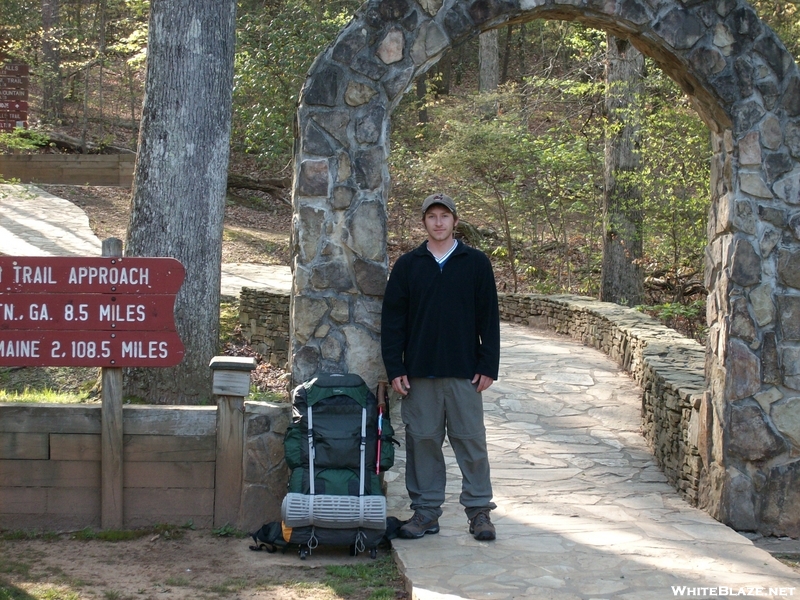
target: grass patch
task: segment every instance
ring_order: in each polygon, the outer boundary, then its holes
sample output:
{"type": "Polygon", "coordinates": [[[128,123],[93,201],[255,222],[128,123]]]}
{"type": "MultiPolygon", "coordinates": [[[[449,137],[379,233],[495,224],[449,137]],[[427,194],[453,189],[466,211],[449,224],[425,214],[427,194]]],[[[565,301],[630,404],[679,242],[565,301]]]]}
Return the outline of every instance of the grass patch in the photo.
{"type": "Polygon", "coordinates": [[[99,401],[99,398],[92,398],[91,394],[98,382],[100,369],[92,367],[29,367],[17,368],[9,367],[0,369],[0,402],[17,403],[81,403],[99,401]]]}
{"type": "Polygon", "coordinates": [[[342,596],[338,594],[327,584],[314,581],[284,580],[280,581],[259,581],[255,588],[266,591],[283,590],[295,590],[303,597],[313,598],[315,600],[341,600],[342,596]]]}
{"type": "Polygon", "coordinates": [[[86,394],[68,393],[59,392],[51,389],[37,389],[26,388],[21,391],[13,391],[0,390],[0,402],[5,403],[55,403],[72,404],[86,402],[86,394]]]}
{"type": "Polygon", "coordinates": [[[52,532],[43,532],[23,530],[7,530],[5,531],[0,531],[0,540],[14,541],[17,540],[34,540],[38,539],[42,540],[51,541],[56,540],[60,538],[59,534],[52,532]]]}
{"type": "Polygon", "coordinates": [[[40,585],[38,586],[34,586],[29,592],[30,596],[28,597],[38,600],[81,600],[81,595],[65,586],[55,585],[40,585]]]}
{"type": "Polygon", "coordinates": [[[0,600],[35,600],[35,597],[17,587],[5,582],[0,579],[0,600]]]}
{"type": "Polygon", "coordinates": [[[27,578],[30,577],[31,570],[31,566],[27,563],[12,559],[8,557],[0,559],[0,574],[5,575],[10,575],[27,578]]]}
{"type": "Polygon", "coordinates": [[[227,523],[221,527],[214,529],[212,529],[212,533],[216,536],[221,537],[230,537],[243,539],[249,537],[249,534],[237,529],[228,523],[227,523]]]}
{"type": "Polygon", "coordinates": [[[399,587],[400,575],[394,562],[388,553],[375,560],[348,565],[330,565],[326,567],[326,576],[323,582],[331,588],[337,596],[342,597],[352,596],[359,592],[366,593],[369,600],[389,600],[395,597],[395,590],[399,587]]]}
{"type": "Polygon", "coordinates": [[[95,540],[113,542],[128,541],[138,539],[152,533],[150,530],[107,530],[95,531],[90,528],[86,528],[72,534],[72,539],[84,541],[93,541],[95,540]]]}
{"type": "Polygon", "coordinates": [[[159,524],[149,528],[130,530],[104,530],[96,531],[90,528],[86,528],[72,534],[71,538],[76,540],[89,541],[96,540],[110,542],[121,542],[135,540],[143,537],[156,535],[168,539],[178,539],[182,537],[187,529],[195,529],[191,521],[182,526],[178,526],[170,524],[159,524]]]}
{"type": "Polygon", "coordinates": [[[0,579],[0,600],[81,600],[81,595],[65,586],[45,584],[34,586],[28,590],[24,590],[21,588],[4,581],[0,579]]]}
{"type": "Polygon", "coordinates": [[[180,587],[190,587],[190,582],[187,578],[180,576],[170,577],[165,580],[165,586],[180,587]]]}
{"type": "Polygon", "coordinates": [[[255,386],[251,386],[250,393],[248,397],[249,400],[264,402],[282,403],[287,401],[286,396],[280,393],[271,391],[259,391],[255,386]]]}
{"type": "Polygon", "coordinates": [[[247,580],[243,578],[230,578],[217,585],[210,586],[208,590],[214,593],[225,595],[245,590],[248,586],[247,580]]]}

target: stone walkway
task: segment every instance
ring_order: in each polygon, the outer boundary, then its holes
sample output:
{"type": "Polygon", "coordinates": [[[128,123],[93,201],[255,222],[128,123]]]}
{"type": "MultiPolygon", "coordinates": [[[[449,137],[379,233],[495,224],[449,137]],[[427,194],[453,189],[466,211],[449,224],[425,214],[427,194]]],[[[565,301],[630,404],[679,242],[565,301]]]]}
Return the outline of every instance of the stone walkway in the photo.
{"type": "MultiPolygon", "coordinates": [[[[561,600],[658,600],[683,597],[702,598],[752,597],[777,598],[800,596],[800,575],[775,559],[748,539],[686,504],[666,482],[639,432],[641,392],[604,354],[548,332],[503,323],[501,378],[484,394],[487,430],[497,511],[492,512],[499,536],[495,542],[476,542],[467,532],[466,520],[458,503],[461,476],[448,447],[448,498],[439,533],[419,540],[394,540],[393,551],[416,600],[500,599],[561,600]]],[[[85,214],[70,203],[30,186],[0,185],[0,253],[15,255],[98,255],[101,243],[91,234],[85,214]]],[[[283,289],[291,280],[287,269],[245,265],[228,269],[223,294],[237,295],[242,284],[283,289]]],[[[410,516],[403,480],[404,452],[400,447],[395,468],[387,474],[389,514],[403,518],[410,516]]],[[[758,544],[780,550],[779,540],[755,540],[758,544]]],[[[394,422],[402,437],[402,425],[396,416],[394,422]]]]}
{"type": "MultiPolygon", "coordinates": [[[[603,599],[658,600],[677,597],[719,598],[736,595],[741,588],[761,588],[760,597],[800,596],[800,575],[755,546],[753,542],[684,502],[661,473],[640,433],[641,391],[607,356],[558,335],[503,323],[500,378],[483,396],[497,510],[492,513],[499,538],[493,542],[476,542],[467,532],[466,519],[458,502],[460,475],[454,457],[449,453],[448,496],[439,534],[416,540],[397,540],[392,544],[418,599],[603,599]]],[[[389,486],[390,513],[406,519],[409,515],[402,477],[402,452],[389,486]]]]}

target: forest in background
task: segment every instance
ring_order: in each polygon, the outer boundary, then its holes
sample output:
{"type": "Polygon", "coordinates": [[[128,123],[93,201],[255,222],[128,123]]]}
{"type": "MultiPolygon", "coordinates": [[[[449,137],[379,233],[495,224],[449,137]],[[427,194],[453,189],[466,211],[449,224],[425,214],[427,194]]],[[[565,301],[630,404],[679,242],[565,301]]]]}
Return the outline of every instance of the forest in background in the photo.
{"type": "MultiPolygon", "coordinates": [[[[450,51],[406,96],[393,115],[389,240],[392,256],[418,243],[418,200],[434,190],[444,190],[460,200],[461,234],[492,257],[502,291],[599,295],[602,254],[604,145],[608,127],[605,105],[606,34],[575,23],[537,20],[498,31],[496,77],[500,84],[492,91],[479,92],[479,43],[476,38],[450,51]]],[[[30,130],[0,135],[0,150],[8,152],[65,151],[53,141],[58,133],[90,151],[119,148],[136,149],[146,63],[148,0],[4,0],[0,25],[0,55],[31,65],[30,130]]],[[[630,177],[641,192],[642,256],[638,260],[646,278],[643,309],[697,340],[704,338],[705,308],[703,265],[709,197],[710,135],[688,99],[662,71],[646,59],[639,114],[641,168],[630,177]]],[[[290,174],[294,105],[310,64],[348,21],[360,4],[349,0],[242,0],[238,5],[231,172],[254,181],[282,181],[290,174]]],[[[800,46],[797,5],[787,2],[757,2],[754,7],[796,57],[800,46]]]]}

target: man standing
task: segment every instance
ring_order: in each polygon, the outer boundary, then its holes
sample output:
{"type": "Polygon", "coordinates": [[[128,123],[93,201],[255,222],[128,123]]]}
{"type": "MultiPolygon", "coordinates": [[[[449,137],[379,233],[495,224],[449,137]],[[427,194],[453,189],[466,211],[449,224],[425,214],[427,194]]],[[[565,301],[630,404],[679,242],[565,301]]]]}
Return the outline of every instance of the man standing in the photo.
{"type": "Polygon", "coordinates": [[[458,221],[456,205],[449,196],[439,193],[426,198],[422,206],[422,216],[428,239],[422,245],[398,259],[389,277],[382,310],[382,354],[388,377],[394,390],[403,396],[401,412],[406,434],[406,485],[415,515],[400,529],[400,537],[415,538],[439,532],[438,520],[445,497],[446,469],[442,448],[446,432],[462,474],[461,501],[469,521],[469,530],[477,540],[493,540],[497,536],[489,515],[496,506],[493,502],[481,393],[497,379],[499,366],[499,313],[496,286],[490,261],[485,254],[454,239],[453,233],[458,221]]]}

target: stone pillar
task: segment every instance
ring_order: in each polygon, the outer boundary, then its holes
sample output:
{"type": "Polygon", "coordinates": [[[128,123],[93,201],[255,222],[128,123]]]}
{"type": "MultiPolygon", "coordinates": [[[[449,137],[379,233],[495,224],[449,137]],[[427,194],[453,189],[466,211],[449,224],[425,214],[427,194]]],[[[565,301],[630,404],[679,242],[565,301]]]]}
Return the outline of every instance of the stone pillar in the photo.
{"type": "MultiPolygon", "coordinates": [[[[794,166],[783,143],[783,128],[791,129],[788,121],[758,106],[762,118],[748,131],[728,130],[714,138],[714,155],[712,165],[712,201],[708,226],[709,244],[706,254],[707,313],[709,329],[707,348],[706,374],[713,404],[708,436],[712,441],[700,502],[712,515],[740,530],[757,530],[767,534],[800,535],[800,514],[784,506],[791,495],[800,503],[800,492],[796,490],[797,464],[792,457],[800,448],[800,354],[797,350],[800,334],[800,230],[781,231],[799,212],[800,168],[794,166]]],[[[755,107],[747,103],[736,116],[736,123],[744,123],[755,107]]]]}

